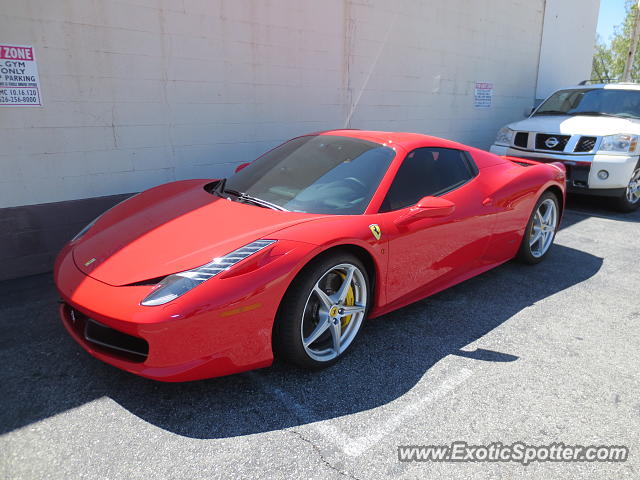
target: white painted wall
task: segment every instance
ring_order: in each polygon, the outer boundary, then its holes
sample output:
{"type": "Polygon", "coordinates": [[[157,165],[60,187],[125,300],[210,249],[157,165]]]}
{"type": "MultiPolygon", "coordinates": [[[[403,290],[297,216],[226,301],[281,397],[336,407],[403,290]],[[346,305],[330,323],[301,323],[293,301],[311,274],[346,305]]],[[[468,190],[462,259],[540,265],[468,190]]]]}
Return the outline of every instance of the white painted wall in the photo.
{"type": "MultiPolygon", "coordinates": [[[[252,160],[265,150],[293,136],[322,129],[345,127],[413,131],[438,135],[488,149],[499,126],[518,118],[534,99],[545,0],[199,0],[24,0],[4,2],[0,14],[0,42],[35,46],[44,103],[42,108],[0,107],[0,208],[137,191],[171,180],[229,174],[237,163],[252,160]],[[494,82],[493,107],[485,110],[473,109],[474,81],[494,82]]],[[[597,0],[563,0],[578,10],[594,9],[593,18],[597,16],[597,0]]],[[[590,62],[579,47],[579,68],[590,62]]],[[[560,15],[556,24],[570,24],[573,20],[560,15]]]]}
{"type": "Polygon", "coordinates": [[[595,36],[600,0],[546,0],[538,77],[538,83],[536,91],[536,99],[543,100],[557,89],[568,86],[574,86],[584,80],[590,79],[592,67],[592,60],[595,42],[595,36]]]}

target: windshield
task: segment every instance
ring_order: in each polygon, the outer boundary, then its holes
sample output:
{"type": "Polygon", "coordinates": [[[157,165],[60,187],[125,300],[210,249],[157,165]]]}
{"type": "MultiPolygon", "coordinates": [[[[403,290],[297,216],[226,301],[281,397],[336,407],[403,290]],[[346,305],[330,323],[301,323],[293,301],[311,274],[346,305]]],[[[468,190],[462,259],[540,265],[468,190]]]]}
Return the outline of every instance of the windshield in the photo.
{"type": "Polygon", "coordinates": [[[270,151],[228,179],[224,188],[250,195],[292,211],[327,214],[363,214],[395,154],[393,149],[376,143],[354,138],[324,135],[312,135],[294,139],[270,151]]]}
{"type": "Polygon", "coordinates": [[[544,115],[591,115],[614,116],[626,118],[640,118],[640,91],[630,90],[585,88],[581,89],[564,90],[556,92],[539,107],[533,116],[544,115]]]}

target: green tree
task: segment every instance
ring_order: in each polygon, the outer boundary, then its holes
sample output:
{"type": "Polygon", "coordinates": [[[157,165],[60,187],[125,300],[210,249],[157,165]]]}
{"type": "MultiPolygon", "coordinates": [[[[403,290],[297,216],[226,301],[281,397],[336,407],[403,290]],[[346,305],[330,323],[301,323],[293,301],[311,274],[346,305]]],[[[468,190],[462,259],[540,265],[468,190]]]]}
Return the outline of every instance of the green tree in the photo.
{"type": "MultiPolygon", "coordinates": [[[[632,34],[637,12],[637,2],[634,0],[626,0],[625,8],[626,12],[625,18],[622,23],[614,28],[614,32],[609,46],[606,45],[599,36],[597,37],[592,65],[592,80],[601,81],[613,81],[618,80],[622,77],[627,56],[629,51],[632,34]]],[[[640,80],[640,49],[637,49],[631,72],[631,76],[634,81],[640,80]]]]}
{"type": "Polygon", "coordinates": [[[596,38],[595,50],[592,62],[592,69],[591,80],[597,81],[600,83],[610,82],[612,78],[615,78],[612,73],[611,69],[612,63],[612,50],[604,43],[598,34],[596,38]]]}

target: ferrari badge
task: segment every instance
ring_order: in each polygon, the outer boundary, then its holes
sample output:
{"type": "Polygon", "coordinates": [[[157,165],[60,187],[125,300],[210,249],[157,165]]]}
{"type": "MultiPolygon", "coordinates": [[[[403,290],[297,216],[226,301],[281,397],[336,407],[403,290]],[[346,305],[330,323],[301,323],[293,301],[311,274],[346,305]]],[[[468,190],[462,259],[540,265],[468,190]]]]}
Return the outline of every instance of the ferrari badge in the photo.
{"type": "Polygon", "coordinates": [[[372,233],[376,240],[379,240],[381,237],[381,231],[379,225],[375,224],[370,224],[369,227],[372,233]]]}

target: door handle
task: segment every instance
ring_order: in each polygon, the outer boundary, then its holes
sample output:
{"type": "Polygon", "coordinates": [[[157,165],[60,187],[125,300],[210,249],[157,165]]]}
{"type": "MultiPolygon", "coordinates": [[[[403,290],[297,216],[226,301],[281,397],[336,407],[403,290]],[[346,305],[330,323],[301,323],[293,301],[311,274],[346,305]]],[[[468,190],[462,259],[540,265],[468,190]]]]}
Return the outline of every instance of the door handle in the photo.
{"type": "Polygon", "coordinates": [[[488,207],[493,205],[493,198],[491,197],[486,197],[482,202],[483,206],[484,206],[488,207]]]}

